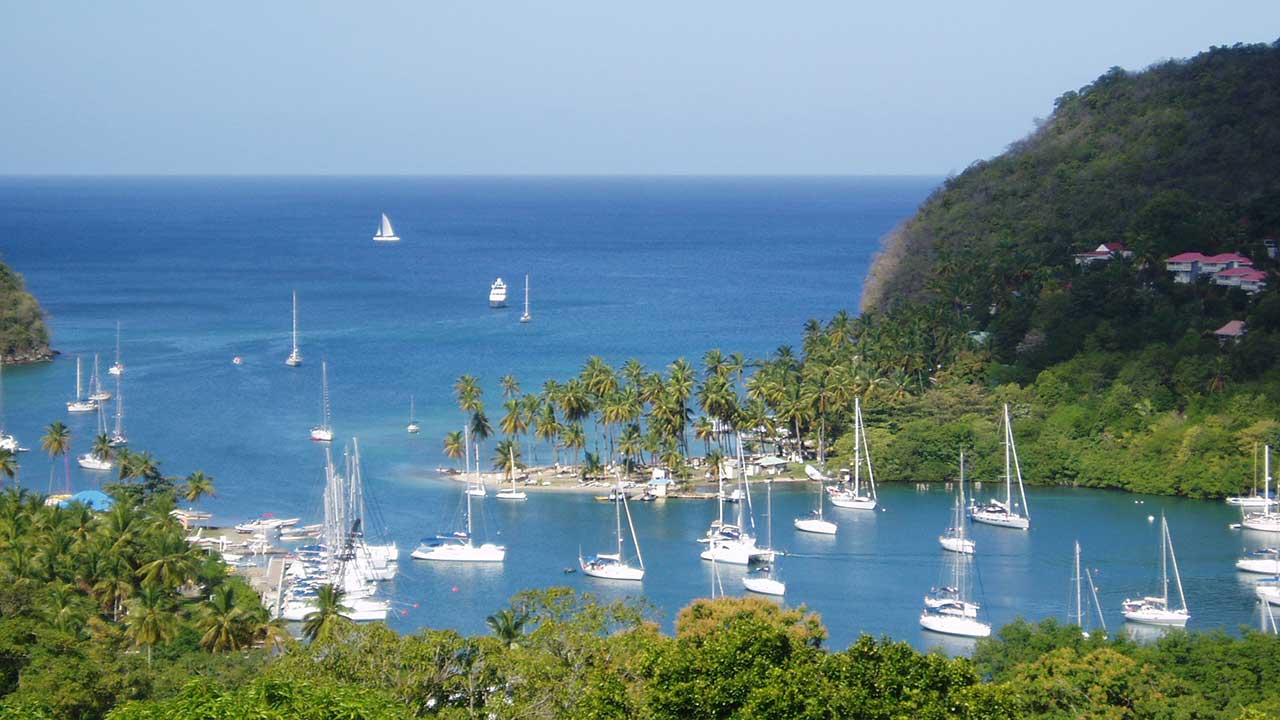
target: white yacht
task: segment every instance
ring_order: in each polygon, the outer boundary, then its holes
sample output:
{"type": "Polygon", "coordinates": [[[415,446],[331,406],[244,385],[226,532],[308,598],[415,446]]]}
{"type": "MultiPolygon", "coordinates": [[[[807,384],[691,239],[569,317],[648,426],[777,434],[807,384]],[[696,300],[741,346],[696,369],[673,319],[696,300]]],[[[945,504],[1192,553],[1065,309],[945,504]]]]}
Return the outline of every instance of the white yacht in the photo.
{"type": "Polygon", "coordinates": [[[726,523],[724,517],[724,506],[723,477],[719,478],[720,490],[718,502],[718,516],[711,524],[706,535],[698,541],[709,546],[699,554],[703,560],[739,565],[773,562],[776,553],[770,548],[759,547],[753,534],[754,519],[752,514],[749,485],[746,481],[745,464],[739,437],[738,442],[738,459],[743,501],[737,504],[736,523],[726,523]]]}
{"type": "MultiPolygon", "coordinates": [[[[77,464],[81,467],[89,470],[102,471],[110,470],[114,467],[114,463],[108,455],[99,455],[91,451],[77,457],[77,464]]],[[[97,406],[97,431],[95,437],[101,437],[106,435],[106,423],[102,405],[97,406]]]]}
{"type": "Polygon", "coordinates": [[[297,367],[301,365],[303,360],[298,344],[298,307],[296,290],[294,289],[292,299],[292,346],[291,351],[285,362],[288,367],[297,367]]]}
{"type": "MultiPolygon", "coordinates": [[[[852,470],[851,485],[831,490],[830,495],[833,506],[844,509],[873,510],[877,507],[877,495],[871,456],[866,439],[865,426],[859,398],[855,398],[855,418],[854,437],[855,461],[852,470]],[[864,458],[868,484],[863,489],[861,473],[864,463],[864,458]]],[[[809,466],[806,466],[806,471],[812,477],[809,466]]]]}
{"type": "Polygon", "coordinates": [[[972,600],[971,594],[970,571],[973,555],[951,554],[946,556],[943,574],[949,584],[933,588],[924,599],[924,607],[918,622],[923,629],[942,634],[974,638],[988,637],[991,633],[991,626],[979,618],[981,606],[972,600]]]}
{"type": "Polygon", "coordinates": [[[331,442],[334,436],[330,416],[330,407],[327,377],[327,362],[322,360],[322,423],[312,428],[310,432],[310,437],[313,441],[324,442],[331,442]]]}
{"type": "Polygon", "coordinates": [[[617,491],[620,501],[612,503],[615,507],[615,526],[616,548],[614,553],[599,553],[590,557],[579,556],[579,566],[585,575],[601,579],[639,581],[643,579],[645,570],[636,535],[633,521],[622,485],[621,475],[618,475],[617,491]],[[630,565],[624,556],[624,540],[621,523],[624,512],[628,521],[632,544],[635,548],[638,567],[630,565]]]}
{"type": "Polygon", "coordinates": [[[524,297],[524,310],[519,320],[522,323],[527,323],[531,321],[532,317],[530,312],[529,295],[529,276],[526,272],[525,278],[524,297]]]}
{"type": "Polygon", "coordinates": [[[1185,626],[1190,616],[1187,608],[1167,520],[1162,513],[1161,520],[1161,582],[1162,594],[1158,596],[1149,596],[1138,599],[1126,599],[1123,603],[1123,614],[1126,620],[1143,624],[1181,627],[1185,626]],[[1168,568],[1172,565],[1179,603],[1176,608],[1170,605],[1168,568]]]}
{"type": "Polygon", "coordinates": [[[974,539],[968,537],[964,514],[964,500],[965,466],[963,450],[960,455],[960,475],[958,485],[958,492],[953,512],[951,525],[938,539],[941,547],[947,551],[964,554],[973,554],[976,549],[976,543],[974,539]]]}
{"type": "Polygon", "coordinates": [[[973,521],[995,526],[1026,530],[1029,528],[1029,514],[1017,452],[1012,431],[1008,405],[1003,407],[1005,462],[1005,496],[1003,500],[992,499],[981,505],[971,505],[968,513],[973,521]],[[1022,507],[1020,512],[1012,494],[1012,484],[1016,478],[1022,507]]]}
{"type": "Polygon", "coordinates": [[[489,304],[491,308],[502,308],[507,306],[507,286],[501,277],[498,277],[491,286],[489,296],[489,304]]]}
{"type": "Polygon", "coordinates": [[[100,372],[99,356],[96,352],[94,358],[93,371],[91,375],[89,386],[89,399],[100,403],[111,399],[112,393],[104,388],[101,383],[100,372]]]}
{"type": "Polygon", "coordinates": [[[395,233],[390,220],[386,214],[382,213],[379,225],[373,236],[373,240],[377,242],[396,242],[401,239],[395,233]]]}
{"type": "Polygon", "coordinates": [[[1277,500],[1272,497],[1269,491],[1260,495],[1258,491],[1257,474],[1257,446],[1255,442],[1254,452],[1253,488],[1250,495],[1230,496],[1224,499],[1228,505],[1240,507],[1246,509],[1267,509],[1277,504],[1277,500]]]}
{"type": "Polygon", "coordinates": [[[405,430],[410,434],[416,434],[420,432],[421,428],[419,424],[416,420],[414,398],[411,394],[411,402],[409,420],[405,430]]]}
{"type": "MultiPolygon", "coordinates": [[[[1262,511],[1247,513],[1242,518],[1241,526],[1245,529],[1264,532],[1280,533],[1280,513],[1274,512],[1271,505],[1262,505],[1262,511]]],[[[1268,444],[1264,449],[1264,497],[1270,497],[1270,448],[1268,444]]]]}
{"type": "Polygon", "coordinates": [[[526,492],[517,487],[515,474],[516,466],[513,449],[510,449],[509,467],[510,479],[511,484],[509,488],[502,488],[497,492],[495,497],[500,500],[507,500],[522,501],[527,500],[528,497],[526,492]]]}
{"type": "Polygon", "coordinates": [[[122,362],[120,337],[121,333],[120,328],[120,322],[117,321],[115,356],[115,360],[108,370],[108,374],[114,376],[118,376],[124,373],[125,367],[122,362]]]}
{"type": "MultiPolygon", "coordinates": [[[[742,579],[743,585],[746,590],[755,593],[779,597],[785,595],[787,585],[775,575],[777,559],[748,572],[742,579]]],[[[766,522],[767,542],[772,546],[772,505],[771,501],[772,489],[772,480],[766,480],[767,493],[766,522]]]]}
{"type": "MultiPolygon", "coordinates": [[[[416,559],[438,561],[473,562],[504,562],[506,547],[492,543],[483,543],[477,546],[473,540],[473,530],[471,501],[472,495],[468,490],[464,495],[465,506],[464,521],[465,530],[439,534],[430,538],[424,538],[410,556],[416,559]]],[[[476,469],[478,475],[479,465],[478,446],[477,448],[476,469]]],[[[469,443],[469,435],[464,442],[469,443]]]]}
{"type": "Polygon", "coordinates": [[[817,480],[818,490],[817,494],[818,500],[817,508],[806,515],[794,519],[793,524],[797,530],[810,533],[834,536],[838,530],[836,523],[826,520],[823,516],[824,499],[826,495],[825,485],[822,479],[817,480]]]}
{"type": "Polygon", "coordinates": [[[68,412],[75,413],[94,412],[98,407],[98,403],[85,397],[82,384],[82,367],[81,358],[77,356],[76,363],[76,394],[74,400],[66,403],[68,412]]]}
{"type": "Polygon", "coordinates": [[[1264,547],[1247,554],[1236,562],[1235,567],[1242,572],[1269,575],[1280,575],[1280,549],[1272,547],[1264,547]]]}

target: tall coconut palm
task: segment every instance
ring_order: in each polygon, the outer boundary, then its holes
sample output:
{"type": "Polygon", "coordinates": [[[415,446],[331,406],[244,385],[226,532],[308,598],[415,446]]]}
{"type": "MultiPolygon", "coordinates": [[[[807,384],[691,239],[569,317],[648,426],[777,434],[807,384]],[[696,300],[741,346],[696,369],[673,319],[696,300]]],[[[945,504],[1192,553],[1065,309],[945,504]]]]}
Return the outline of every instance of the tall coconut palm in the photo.
{"type": "Polygon", "coordinates": [[[253,626],[252,617],[237,604],[238,598],[233,586],[225,585],[213,593],[202,609],[198,628],[204,631],[200,641],[201,646],[212,653],[239,651],[251,642],[253,626]]]}
{"type": "Polygon", "coordinates": [[[19,465],[15,454],[11,451],[7,449],[0,449],[0,491],[4,486],[4,477],[16,482],[17,474],[19,470],[19,465]]]}
{"type": "Polygon", "coordinates": [[[561,443],[565,449],[572,451],[573,463],[577,467],[580,454],[586,447],[586,438],[584,429],[580,422],[572,422],[565,426],[561,433],[561,443]]]}
{"type": "Polygon", "coordinates": [[[327,635],[338,625],[352,622],[344,613],[351,610],[342,604],[344,594],[342,590],[331,585],[323,585],[318,588],[316,596],[316,610],[305,616],[302,629],[304,637],[309,641],[313,641],[320,637],[327,635]]]}
{"type": "Polygon", "coordinates": [[[152,660],[152,650],[155,645],[171,641],[176,634],[177,621],[172,609],[172,603],[167,593],[159,587],[144,583],[130,603],[126,621],[126,635],[134,642],[135,646],[144,646],[147,651],[147,662],[150,667],[152,660]]]}
{"type": "Polygon", "coordinates": [[[477,445],[492,436],[493,432],[493,428],[484,412],[483,406],[472,414],[470,425],[470,431],[472,439],[477,445]]]}
{"type": "Polygon", "coordinates": [[[66,425],[61,422],[54,422],[47,427],[45,435],[41,438],[41,448],[50,455],[51,465],[51,471],[49,489],[49,494],[53,493],[56,468],[56,460],[60,455],[64,459],[66,479],[66,491],[70,493],[70,477],[68,453],[70,449],[71,435],[66,425]]]}
{"type": "Polygon", "coordinates": [[[462,458],[465,452],[465,435],[463,431],[455,431],[445,434],[443,441],[443,450],[448,457],[455,460],[462,458]]]}
{"type": "Polygon", "coordinates": [[[503,398],[512,398],[521,395],[521,390],[519,382],[513,374],[506,374],[500,378],[500,384],[503,398]]]}
{"type": "Polygon", "coordinates": [[[507,437],[517,437],[524,434],[528,428],[524,408],[517,399],[512,398],[505,401],[503,405],[504,414],[499,423],[499,428],[507,437]]]}
{"type": "Polygon", "coordinates": [[[482,396],[482,391],[475,376],[465,374],[460,376],[453,386],[460,410],[465,413],[475,412],[482,396]]]}
{"type": "Polygon", "coordinates": [[[200,497],[205,496],[216,497],[216,492],[212,478],[201,471],[195,471],[187,476],[185,480],[185,484],[182,490],[183,497],[189,502],[193,503],[198,501],[200,497]]]}
{"type": "Polygon", "coordinates": [[[195,576],[197,565],[189,546],[178,531],[170,530],[151,536],[148,542],[147,555],[153,559],[140,567],[138,573],[145,583],[166,590],[176,589],[195,576]]]}
{"type": "Polygon", "coordinates": [[[531,618],[527,614],[508,608],[486,617],[486,623],[497,639],[505,646],[512,649],[518,647],[525,637],[524,628],[531,618]]]}
{"type": "Polygon", "coordinates": [[[496,445],[493,456],[493,468],[502,471],[506,480],[511,481],[518,469],[524,466],[521,462],[521,454],[519,444],[511,438],[506,438],[496,445]]]}
{"type": "Polygon", "coordinates": [[[91,453],[94,457],[104,461],[112,459],[114,455],[114,450],[109,436],[105,434],[99,434],[94,437],[91,449],[91,453]]]}

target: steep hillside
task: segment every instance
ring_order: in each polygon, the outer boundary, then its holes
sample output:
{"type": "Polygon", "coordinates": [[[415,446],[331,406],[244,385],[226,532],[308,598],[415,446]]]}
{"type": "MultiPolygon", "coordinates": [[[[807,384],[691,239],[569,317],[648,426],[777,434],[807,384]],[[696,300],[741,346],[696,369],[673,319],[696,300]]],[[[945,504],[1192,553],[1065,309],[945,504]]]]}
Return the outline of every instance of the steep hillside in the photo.
{"type": "Polygon", "coordinates": [[[26,289],[22,276],[0,261],[0,360],[7,364],[34,362],[51,359],[53,352],[49,346],[49,333],[44,321],[44,313],[36,299],[26,289]]]}

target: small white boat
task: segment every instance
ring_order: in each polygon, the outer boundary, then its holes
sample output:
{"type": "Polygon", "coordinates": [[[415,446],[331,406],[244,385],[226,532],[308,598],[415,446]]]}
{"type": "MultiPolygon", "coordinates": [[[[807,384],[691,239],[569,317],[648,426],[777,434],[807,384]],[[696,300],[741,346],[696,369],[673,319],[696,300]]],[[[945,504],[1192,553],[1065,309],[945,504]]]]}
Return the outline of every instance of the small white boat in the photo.
{"type": "MultiPolygon", "coordinates": [[[[384,621],[391,610],[389,601],[364,598],[342,597],[341,604],[346,608],[341,614],[345,617],[356,622],[365,622],[384,621]]],[[[287,621],[296,622],[302,621],[317,609],[314,599],[299,599],[289,600],[283,604],[281,611],[281,617],[287,621]]]]}
{"type": "MultiPolygon", "coordinates": [[[[855,398],[854,434],[855,442],[855,460],[852,472],[852,484],[845,487],[833,489],[830,494],[832,504],[837,508],[859,510],[874,510],[877,506],[877,497],[873,466],[868,443],[866,439],[865,426],[859,398],[855,398]],[[861,470],[864,464],[864,458],[867,475],[867,486],[865,490],[862,486],[861,470]]],[[[813,477],[810,466],[806,466],[806,473],[813,477]]]]}
{"type": "Polygon", "coordinates": [[[99,355],[95,352],[93,371],[90,379],[89,388],[89,399],[100,403],[111,399],[112,393],[104,389],[101,383],[99,369],[99,355]]]}
{"type": "Polygon", "coordinates": [[[115,352],[115,360],[108,370],[108,374],[115,376],[123,375],[125,368],[121,356],[120,327],[120,322],[117,321],[116,343],[115,352]]]}
{"type": "Polygon", "coordinates": [[[73,413],[77,413],[92,412],[98,410],[98,403],[90,399],[84,397],[82,383],[82,367],[81,358],[77,356],[76,363],[76,394],[74,400],[66,403],[68,412],[73,413]]]}
{"type": "Polygon", "coordinates": [[[1249,553],[1236,562],[1235,567],[1242,572],[1269,575],[1280,575],[1280,549],[1269,547],[1264,547],[1249,553]]]}
{"type": "Polygon", "coordinates": [[[86,453],[77,457],[77,464],[81,467],[85,469],[97,471],[106,471],[111,470],[114,466],[114,462],[108,458],[101,458],[91,453],[86,453]]]}
{"type": "Polygon", "coordinates": [[[973,521],[994,526],[1025,530],[1029,528],[1029,514],[1016,446],[1013,435],[1007,403],[1003,408],[1005,460],[1005,496],[1003,501],[992,499],[981,505],[972,504],[968,513],[973,521]],[[1015,478],[1018,485],[1022,511],[1018,512],[1012,493],[1012,484],[1015,478]]]}
{"type": "MultiPolygon", "coordinates": [[[[463,562],[504,562],[506,547],[492,543],[474,544],[473,536],[471,500],[473,495],[469,488],[464,494],[465,506],[465,530],[441,534],[423,539],[410,556],[416,559],[438,561],[463,562]]],[[[476,452],[476,472],[478,476],[480,466],[478,442],[476,452]]],[[[469,453],[469,434],[464,441],[469,453]]]]}
{"type": "Polygon", "coordinates": [[[416,420],[414,398],[411,394],[411,404],[408,425],[407,423],[406,430],[409,434],[416,434],[420,432],[421,428],[416,420]]]}
{"type": "MultiPolygon", "coordinates": [[[[743,585],[747,591],[772,596],[784,596],[786,591],[786,583],[775,577],[776,560],[748,572],[742,579],[743,585]]],[[[766,538],[770,548],[772,544],[772,505],[771,501],[772,485],[772,480],[767,480],[766,531],[766,538]]]]}
{"type": "Polygon", "coordinates": [[[489,296],[489,304],[491,308],[502,308],[507,306],[507,295],[508,293],[507,286],[501,277],[498,277],[491,286],[489,296]]]}
{"type": "Polygon", "coordinates": [[[310,437],[313,441],[324,442],[332,442],[334,434],[330,419],[330,407],[327,377],[327,362],[322,360],[322,423],[312,428],[310,432],[310,437]]]}
{"type": "Polygon", "coordinates": [[[496,494],[497,499],[502,500],[523,501],[528,499],[527,494],[516,485],[514,452],[512,448],[510,452],[510,467],[509,467],[511,486],[507,488],[500,489],[496,494]]]}
{"type": "Polygon", "coordinates": [[[935,633],[972,638],[985,638],[991,635],[991,626],[975,618],[964,615],[963,611],[949,606],[932,610],[926,610],[921,614],[919,622],[922,628],[935,633]]]}
{"type": "Polygon", "coordinates": [[[746,481],[745,464],[739,437],[738,448],[738,460],[742,502],[738,503],[736,523],[726,523],[724,519],[724,507],[727,499],[723,486],[723,478],[719,478],[720,488],[718,495],[718,516],[711,524],[706,535],[697,541],[707,545],[707,549],[700,553],[701,558],[708,561],[739,565],[774,562],[775,552],[770,548],[762,548],[757,545],[755,537],[746,529],[745,522],[755,527],[750,504],[750,488],[746,481]]]}
{"type": "Polygon", "coordinates": [[[835,535],[837,531],[837,525],[823,517],[824,499],[826,495],[825,486],[821,478],[817,482],[817,491],[818,503],[817,508],[807,515],[794,519],[793,523],[795,528],[799,531],[825,535],[835,535]]]}
{"type": "MultiPolygon", "coordinates": [[[[1246,513],[1242,518],[1241,525],[1245,529],[1263,532],[1280,533],[1280,513],[1273,512],[1270,505],[1264,505],[1261,512],[1246,513]]],[[[1268,444],[1264,449],[1264,497],[1270,497],[1271,493],[1270,488],[1270,448],[1268,444]]]]}
{"type": "Polygon", "coordinates": [[[622,490],[621,476],[619,476],[617,490],[621,500],[615,503],[615,523],[616,553],[599,553],[590,557],[579,556],[579,566],[585,575],[596,578],[610,580],[640,581],[644,578],[645,570],[636,535],[633,521],[625,495],[622,490]],[[632,566],[626,561],[623,554],[624,544],[621,522],[624,511],[627,519],[633,546],[635,547],[638,567],[632,566]]]}
{"type": "Polygon", "coordinates": [[[974,560],[972,554],[945,554],[942,575],[943,581],[924,598],[924,607],[919,619],[920,626],[924,629],[935,633],[974,638],[988,637],[991,632],[991,626],[979,618],[981,606],[971,598],[970,568],[974,560]]]}
{"type": "Polygon", "coordinates": [[[952,524],[938,539],[942,548],[948,551],[963,554],[973,554],[977,548],[975,540],[967,536],[966,526],[964,514],[964,500],[965,466],[963,450],[960,455],[960,475],[958,485],[958,492],[952,515],[952,524]]]}
{"type": "Polygon", "coordinates": [[[532,317],[530,312],[529,297],[529,276],[526,272],[525,278],[524,297],[524,310],[519,320],[522,323],[527,323],[531,321],[532,317]]]}
{"type": "MultiPolygon", "coordinates": [[[[290,367],[297,367],[301,365],[303,361],[298,344],[298,307],[296,290],[293,291],[292,312],[292,349],[284,364],[290,367]]],[[[235,362],[239,357],[232,361],[239,365],[241,362],[235,362]]]]}
{"type": "Polygon", "coordinates": [[[1259,581],[1255,585],[1255,594],[1258,599],[1270,605],[1280,605],[1280,577],[1274,577],[1259,581]]]}
{"type": "Polygon", "coordinates": [[[1130,621],[1143,624],[1182,627],[1186,625],[1190,616],[1187,608],[1167,521],[1162,513],[1161,520],[1161,576],[1162,596],[1148,596],[1137,599],[1126,599],[1122,606],[1124,618],[1130,621]],[[1170,606],[1168,567],[1172,564],[1179,602],[1178,607],[1170,606]]]}
{"type": "Polygon", "coordinates": [[[401,239],[395,233],[391,222],[386,214],[382,212],[380,223],[374,234],[372,239],[377,242],[396,242],[401,239]]]}

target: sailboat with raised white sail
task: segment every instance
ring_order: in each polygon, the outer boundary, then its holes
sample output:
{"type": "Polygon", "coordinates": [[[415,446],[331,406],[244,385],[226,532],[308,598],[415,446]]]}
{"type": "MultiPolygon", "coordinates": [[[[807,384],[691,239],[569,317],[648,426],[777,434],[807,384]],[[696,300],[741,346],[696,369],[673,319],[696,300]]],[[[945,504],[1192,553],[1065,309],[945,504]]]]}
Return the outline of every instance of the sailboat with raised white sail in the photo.
{"type": "Polygon", "coordinates": [[[496,498],[502,500],[509,500],[522,501],[527,500],[528,497],[526,492],[518,488],[516,481],[516,471],[517,467],[514,455],[514,448],[509,445],[509,456],[508,473],[511,484],[509,488],[502,488],[496,494],[496,498]]]}
{"type": "Polygon", "coordinates": [[[1106,629],[1105,619],[1098,598],[1096,588],[1087,569],[1082,567],[1080,542],[1076,541],[1074,545],[1074,575],[1072,579],[1074,595],[1068,620],[1080,628],[1084,637],[1089,638],[1092,620],[1095,615],[1098,623],[1098,628],[1105,633],[1106,629]],[[1088,595],[1084,594],[1086,585],[1088,589],[1088,595]]]}
{"type": "Polygon", "coordinates": [[[942,548],[951,552],[966,554],[973,554],[977,548],[975,540],[967,536],[965,517],[964,492],[965,478],[965,458],[962,450],[960,454],[960,475],[958,485],[958,491],[952,515],[951,525],[938,539],[942,548]]]}
{"type": "Polygon", "coordinates": [[[1183,627],[1189,619],[1190,615],[1187,607],[1167,520],[1162,512],[1161,519],[1161,595],[1143,597],[1139,599],[1126,599],[1122,604],[1124,618],[1130,621],[1144,624],[1183,627]],[[1178,606],[1172,606],[1170,602],[1169,589],[1169,568],[1171,564],[1178,597],[1178,606]]]}
{"type": "MultiPolygon", "coordinates": [[[[1253,512],[1245,514],[1242,519],[1241,526],[1246,529],[1255,531],[1275,533],[1280,533],[1280,513],[1273,511],[1272,506],[1266,504],[1260,512],[1253,512]]],[[[1270,497],[1270,485],[1272,479],[1270,469],[1270,448],[1268,444],[1264,449],[1264,497],[1270,497]]]]}
{"type": "Polygon", "coordinates": [[[125,367],[122,361],[121,348],[121,330],[120,322],[117,320],[115,354],[115,358],[113,363],[108,370],[109,375],[118,376],[124,373],[125,367]]]}
{"type": "Polygon", "coordinates": [[[98,407],[98,402],[85,397],[82,382],[82,365],[81,358],[78,356],[76,360],[76,390],[75,399],[66,403],[68,412],[73,413],[82,413],[95,411],[98,407]]]}
{"type": "Polygon", "coordinates": [[[300,352],[298,342],[298,306],[296,289],[292,295],[292,346],[291,351],[285,362],[288,367],[297,367],[302,364],[303,358],[300,352]]]}
{"type": "Polygon", "coordinates": [[[110,439],[110,445],[113,447],[119,447],[127,445],[128,441],[124,427],[124,402],[122,386],[122,375],[116,374],[115,412],[114,427],[110,439]]]}
{"type": "Polygon", "coordinates": [[[1008,404],[1003,409],[1004,442],[1005,456],[1005,495],[1003,500],[991,499],[984,504],[971,506],[969,513],[973,521],[994,526],[1025,530],[1029,528],[1030,519],[1015,441],[1012,431],[1008,404]],[[1015,503],[1012,489],[1014,480],[1016,479],[1021,505],[1015,503]]]}
{"type": "MultiPolygon", "coordinates": [[[[776,577],[776,566],[777,558],[747,573],[742,580],[745,589],[751,592],[774,596],[784,596],[786,591],[786,583],[776,577]]],[[[766,540],[768,547],[772,549],[772,479],[766,479],[767,492],[766,511],[766,540]]]]}
{"type": "Polygon", "coordinates": [[[414,398],[411,394],[411,400],[409,418],[406,430],[409,434],[415,434],[420,432],[421,428],[416,419],[414,398]]]}
{"type": "Polygon", "coordinates": [[[524,297],[524,310],[519,320],[522,323],[527,323],[531,321],[532,317],[530,312],[529,295],[529,276],[526,272],[525,278],[524,297]]]}
{"type": "Polygon", "coordinates": [[[854,431],[854,464],[852,475],[852,486],[832,489],[830,493],[831,502],[836,508],[863,510],[875,510],[878,501],[872,461],[869,446],[866,439],[865,424],[860,404],[860,398],[855,398],[854,431]],[[863,487],[862,472],[864,465],[866,470],[866,488],[863,487]]]}
{"type": "MultiPolygon", "coordinates": [[[[412,557],[423,560],[469,562],[504,562],[506,547],[492,543],[475,544],[473,540],[472,501],[472,493],[464,491],[463,497],[465,505],[464,522],[464,530],[438,534],[434,537],[424,538],[412,553],[412,557]]],[[[476,473],[479,468],[479,458],[477,454],[476,461],[476,473]]],[[[468,437],[464,442],[470,442],[468,437]]]]}
{"type": "Polygon", "coordinates": [[[640,581],[644,577],[645,569],[634,525],[622,484],[621,474],[619,473],[616,490],[619,500],[613,503],[615,510],[615,526],[616,548],[614,553],[598,553],[590,557],[579,556],[579,565],[585,575],[592,577],[610,580],[640,581]],[[624,539],[621,522],[624,513],[627,520],[638,566],[632,566],[624,556],[624,539]]]}
{"type": "Polygon", "coordinates": [[[322,360],[322,423],[312,428],[309,435],[313,441],[328,442],[333,441],[334,433],[331,425],[329,393],[327,378],[327,362],[322,360]]]}
{"type": "Polygon", "coordinates": [[[377,242],[396,242],[401,239],[396,235],[389,218],[386,213],[382,213],[379,225],[373,236],[373,240],[377,242]]]}

